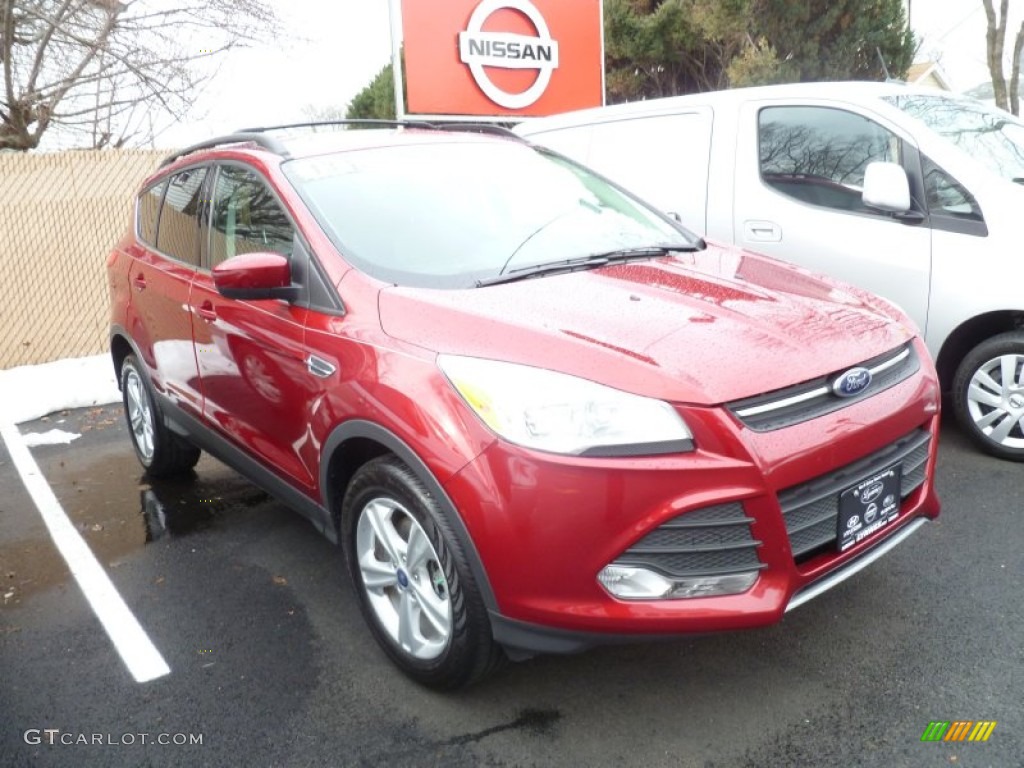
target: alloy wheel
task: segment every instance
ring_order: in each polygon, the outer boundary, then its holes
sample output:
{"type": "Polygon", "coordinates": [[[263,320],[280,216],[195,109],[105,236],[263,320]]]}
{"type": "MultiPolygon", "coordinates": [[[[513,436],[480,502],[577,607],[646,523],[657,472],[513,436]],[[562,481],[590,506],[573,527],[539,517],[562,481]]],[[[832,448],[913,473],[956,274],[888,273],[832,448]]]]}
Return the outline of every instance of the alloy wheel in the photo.
{"type": "Polygon", "coordinates": [[[135,444],[140,454],[147,462],[153,459],[154,452],[154,431],[153,410],[145,387],[138,373],[133,369],[128,371],[125,382],[126,403],[130,427],[134,437],[135,444]]]}
{"type": "Polygon", "coordinates": [[[452,605],[447,581],[436,551],[423,527],[407,509],[393,499],[383,497],[373,499],[366,503],[359,514],[356,530],[356,552],[362,584],[371,607],[380,625],[403,651],[420,660],[433,660],[443,653],[452,636],[452,605]]]}

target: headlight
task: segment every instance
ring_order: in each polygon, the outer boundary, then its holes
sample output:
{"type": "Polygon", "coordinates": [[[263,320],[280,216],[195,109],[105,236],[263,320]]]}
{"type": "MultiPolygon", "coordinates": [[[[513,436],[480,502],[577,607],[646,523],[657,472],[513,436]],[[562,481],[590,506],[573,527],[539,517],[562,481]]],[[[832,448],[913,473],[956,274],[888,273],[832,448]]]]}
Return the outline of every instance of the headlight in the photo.
{"type": "Polygon", "coordinates": [[[439,367],[472,410],[498,435],[511,442],[527,447],[555,453],[594,456],[635,456],[681,452],[693,449],[692,433],[673,407],[665,402],[621,391],[570,375],[512,363],[442,354],[438,358],[439,367]]]}

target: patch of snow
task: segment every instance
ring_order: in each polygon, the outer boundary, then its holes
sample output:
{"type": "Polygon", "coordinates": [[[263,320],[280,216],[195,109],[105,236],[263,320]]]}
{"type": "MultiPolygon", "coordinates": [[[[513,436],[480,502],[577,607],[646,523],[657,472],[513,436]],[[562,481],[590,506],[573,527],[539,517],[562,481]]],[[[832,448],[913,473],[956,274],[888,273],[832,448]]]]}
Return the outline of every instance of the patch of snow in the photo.
{"type": "Polygon", "coordinates": [[[121,396],[115,380],[113,365],[109,355],[103,354],[89,357],[64,359],[43,364],[0,370],[0,423],[19,423],[32,420],[60,410],[101,405],[121,401],[121,396]]]}
{"type": "Polygon", "coordinates": [[[22,438],[25,445],[31,448],[44,445],[53,445],[68,444],[81,437],[81,434],[69,432],[59,429],[50,429],[49,431],[41,433],[35,433],[31,432],[22,434],[22,438]]]}

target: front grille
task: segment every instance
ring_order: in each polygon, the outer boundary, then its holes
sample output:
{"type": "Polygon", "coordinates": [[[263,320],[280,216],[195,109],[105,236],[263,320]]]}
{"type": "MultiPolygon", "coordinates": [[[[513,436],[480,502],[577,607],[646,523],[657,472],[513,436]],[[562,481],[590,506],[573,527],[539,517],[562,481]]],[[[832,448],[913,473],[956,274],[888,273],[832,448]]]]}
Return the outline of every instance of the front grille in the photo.
{"type": "Polygon", "coordinates": [[[853,397],[840,397],[833,392],[832,383],[842,371],[837,371],[825,376],[790,387],[730,403],[727,407],[744,425],[757,432],[766,432],[790,426],[828,414],[879,393],[907,379],[919,370],[920,363],[912,344],[908,343],[896,349],[861,363],[860,367],[868,368],[872,373],[871,383],[862,393],[853,397]]]}
{"type": "Polygon", "coordinates": [[[905,498],[924,483],[931,434],[925,429],[918,429],[890,445],[840,469],[780,492],[778,497],[794,557],[798,563],[808,559],[820,550],[834,544],[837,538],[840,493],[868,476],[901,462],[901,498],[905,498]]]}
{"type": "Polygon", "coordinates": [[[754,571],[764,567],[757,555],[756,549],[761,543],[752,537],[750,526],[752,519],[745,514],[742,504],[737,502],[709,507],[679,515],[650,532],[624,552],[614,561],[614,565],[646,567],[673,578],[706,576],[754,571]]]}

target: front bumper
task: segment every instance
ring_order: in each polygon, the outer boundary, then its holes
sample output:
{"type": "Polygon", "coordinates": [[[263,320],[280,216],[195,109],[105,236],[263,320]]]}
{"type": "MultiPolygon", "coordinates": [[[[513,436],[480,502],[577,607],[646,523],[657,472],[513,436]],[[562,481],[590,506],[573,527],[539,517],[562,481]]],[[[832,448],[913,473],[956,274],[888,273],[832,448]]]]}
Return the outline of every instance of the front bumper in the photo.
{"type": "Polygon", "coordinates": [[[919,528],[922,521],[939,515],[939,503],[933,484],[939,422],[939,387],[928,365],[920,373],[890,389],[831,414],[776,431],[758,433],[744,427],[723,408],[679,408],[694,433],[697,450],[689,454],[635,458],[582,458],[544,454],[497,441],[444,485],[476,545],[498,604],[491,618],[496,639],[508,647],[528,652],[568,652],[600,643],[756,627],[777,623],[786,611],[856,572],[919,528]],[[625,600],[613,598],[597,581],[599,571],[664,523],[692,511],[738,502],[749,519],[760,569],[755,584],[743,594],[679,599],[625,600]],[[824,546],[795,556],[779,494],[805,485],[884,452],[911,433],[929,433],[923,482],[902,499],[897,519],[843,552],[824,546]]]}

